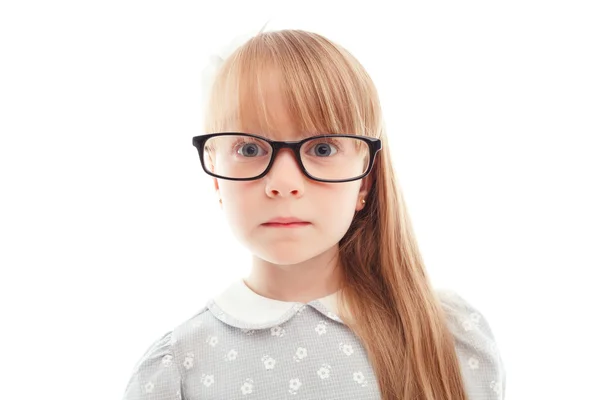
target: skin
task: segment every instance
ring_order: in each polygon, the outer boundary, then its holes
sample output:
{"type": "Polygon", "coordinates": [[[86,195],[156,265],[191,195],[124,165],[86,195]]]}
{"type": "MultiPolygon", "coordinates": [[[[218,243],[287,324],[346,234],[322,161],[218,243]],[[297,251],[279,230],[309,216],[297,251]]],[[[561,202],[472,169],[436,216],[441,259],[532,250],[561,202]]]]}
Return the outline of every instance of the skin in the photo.
{"type": "MultiPolygon", "coordinates": [[[[341,267],[338,261],[338,243],[347,231],[356,212],[364,207],[361,201],[367,194],[367,179],[341,183],[323,183],[312,180],[303,174],[291,150],[286,149],[279,152],[269,173],[261,179],[252,181],[233,181],[213,179],[215,189],[222,202],[221,207],[233,233],[253,253],[251,273],[244,280],[247,286],[261,296],[282,301],[294,301],[306,303],[333,293],[339,289],[341,267]],[[274,228],[261,225],[276,217],[296,217],[311,224],[297,228],[274,228]]],[[[292,124],[279,91],[272,85],[268,90],[267,100],[273,121],[273,129],[268,132],[257,130],[250,126],[243,130],[278,140],[299,140],[302,135],[292,124]]]]}

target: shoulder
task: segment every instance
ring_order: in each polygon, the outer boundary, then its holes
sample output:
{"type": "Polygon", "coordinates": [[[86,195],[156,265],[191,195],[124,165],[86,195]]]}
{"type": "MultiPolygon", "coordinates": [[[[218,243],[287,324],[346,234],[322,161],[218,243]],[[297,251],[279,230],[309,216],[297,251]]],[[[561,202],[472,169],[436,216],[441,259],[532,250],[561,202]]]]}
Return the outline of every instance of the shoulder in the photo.
{"type": "Polygon", "coordinates": [[[183,368],[189,369],[193,364],[194,360],[189,353],[184,353],[185,349],[193,349],[201,332],[206,330],[205,326],[210,319],[207,319],[207,309],[205,306],[201,311],[175,328],[163,334],[151,343],[144,353],[137,361],[129,378],[122,400],[160,400],[165,399],[180,400],[184,398],[182,388],[184,379],[183,368]]]}
{"type": "Polygon", "coordinates": [[[149,346],[144,354],[136,363],[130,376],[122,400],[162,399],[182,399],[181,392],[181,377],[173,350],[173,346],[176,341],[172,331],[169,331],[156,340],[149,346]]]}
{"type": "Polygon", "coordinates": [[[454,338],[457,355],[466,389],[470,398],[485,399],[504,399],[506,380],[504,365],[493,333],[490,324],[484,315],[474,306],[453,290],[437,289],[436,293],[445,314],[447,325],[454,338]]]}

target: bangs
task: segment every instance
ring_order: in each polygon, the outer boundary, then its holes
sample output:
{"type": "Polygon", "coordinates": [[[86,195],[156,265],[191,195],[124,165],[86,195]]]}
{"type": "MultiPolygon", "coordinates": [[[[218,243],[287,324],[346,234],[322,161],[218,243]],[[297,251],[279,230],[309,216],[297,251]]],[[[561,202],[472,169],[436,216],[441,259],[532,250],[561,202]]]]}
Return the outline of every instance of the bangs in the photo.
{"type": "Polygon", "coordinates": [[[377,96],[370,79],[364,79],[361,66],[345,51],[317,34],[300,31],[280,31],[263,33],[254,37],[227,59],[216,78],[211,94],[205,124],[207,132],[247,132],[269,137],[276,133],[277,125],[282,119],[291,124],[301,138],[319,134],[354,134],[379,137],[378,117],[373,110],[378,109],[377,96]]]}

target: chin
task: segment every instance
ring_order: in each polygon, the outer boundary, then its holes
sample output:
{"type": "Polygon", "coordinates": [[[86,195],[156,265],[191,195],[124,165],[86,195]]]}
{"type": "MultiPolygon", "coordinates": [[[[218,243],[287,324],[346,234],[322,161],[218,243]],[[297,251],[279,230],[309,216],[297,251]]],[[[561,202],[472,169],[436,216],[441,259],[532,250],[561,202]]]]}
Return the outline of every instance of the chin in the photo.
{"type": "Polygon", "coordinates": [[[286,266],[298,264],[306,261],[320,254],[320,252],[316,253],[313,251],[304,250],[292,247],[282,246],[280,245],[275,251],[273,248],[269,249],[251,249],[253,254],[262,259],[272,264],[286,266]]]}
{"type": "Polygon", "coordinates": [[[311,258],[310,256],[306,256],[289,254],[280,254],[265,253],[261,254],[255,254],[262,259],[272,264],[284,266],[289,266],[299,264],[311,258]]]}

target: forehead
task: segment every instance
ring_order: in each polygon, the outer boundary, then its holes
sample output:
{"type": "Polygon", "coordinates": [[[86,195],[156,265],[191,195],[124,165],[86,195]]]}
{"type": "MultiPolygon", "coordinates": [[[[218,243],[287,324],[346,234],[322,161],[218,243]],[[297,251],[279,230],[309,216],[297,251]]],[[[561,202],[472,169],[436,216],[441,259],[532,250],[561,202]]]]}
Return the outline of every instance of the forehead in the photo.
{"type": "Polygon", "coordinates": [[[274,140],[299,140],[306,137],[320,134],[315,130],[303,129],[299,122],[299,118],[295,118],[290,111],[292,109],[290,99],[286,96],[285,83],[281,76],[281,72],[274,69],[268,69],[260,78],[254,88],[248,88],[242,91],[240,106],[240,123],[239,130],[267,137],[274,140]]]}

